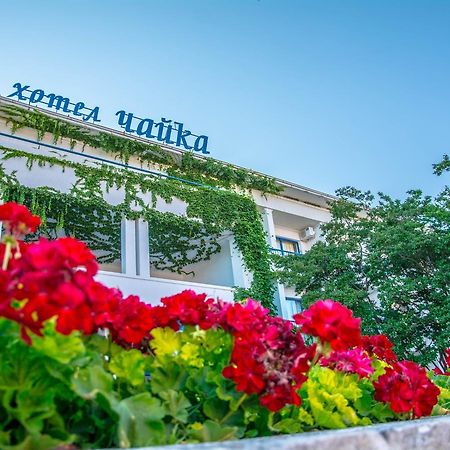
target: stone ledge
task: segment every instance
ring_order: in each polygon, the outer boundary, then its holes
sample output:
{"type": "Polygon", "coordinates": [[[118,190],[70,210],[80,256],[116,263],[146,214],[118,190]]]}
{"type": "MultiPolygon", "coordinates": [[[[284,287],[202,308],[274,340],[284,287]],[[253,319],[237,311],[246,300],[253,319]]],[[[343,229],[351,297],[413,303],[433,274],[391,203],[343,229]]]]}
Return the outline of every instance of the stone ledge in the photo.
{"type": "Polygon", "coordinates": [[[394,422],[385,424],[351,428],[343,430],[314,432],[261,438],[247,439],[235,441],[206,443],[202,444],[186,444],[170,446],[164,446],[144,447],[149,450],[263,450],[387,450],[421,450],[425,449],[436,450],[450,450],[450,415],[410,421],[394,422]]]}

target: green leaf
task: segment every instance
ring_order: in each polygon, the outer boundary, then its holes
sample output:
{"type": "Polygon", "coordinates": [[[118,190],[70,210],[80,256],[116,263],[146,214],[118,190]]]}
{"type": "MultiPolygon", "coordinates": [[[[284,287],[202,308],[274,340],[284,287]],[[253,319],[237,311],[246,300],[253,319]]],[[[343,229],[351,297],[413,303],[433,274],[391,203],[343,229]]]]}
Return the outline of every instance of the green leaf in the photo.
{"type": "Polygon", "coordinates": [[[74,391],[79,395],[86,399],[94,399],[98,392],[104,392],[108,393],[112,391],[113,383],[113,377],[100,366],[90,366],[76,371],[72,378],[72,386],[74,391]]]}
{"type": "Polygon", "coordinates": [[[85,352],[85,348],[81,337],[81,333],[77,331],[72,332],[70,335],[65,335],[58,333],[55,329],[55,325],[54,321],[47,321],[44,327],[42,338],[33,334],[32,340],[33,342],[33,348],[39,351],[49,357],[63,364],[68,364],[73,360],[82,356],[85,352]]]}
{"type": "Polygon", "coordinates": [[[164,443],[165,429],[164,424],[161,419],[165,416],[165,410],[160,401],[152,396],[148,393],[141,393],[123,400],[115,408],[120,417],[118,431],[119,444],[123,448],[134,446],[156,445],[164,443]]]}
{"type": "Polygon", "coordinates": [[[296,420],[291,418],[286,418],[274,424],[273,423],[272,429],[281,433],[289,434],[298,433],[302,431],[302,427],[299,421],[296,420]]]}
{"type": "Polygon", "coordinates": [[[203,402],[203,411],[206,416],[211,419],[224,425],[243,426],[244,424],[244,412],[248,409],[245,407],[236,409],[237,404],[233,401],[231,403],[220,399],[216,397],[212,397],[203,402]]]}
{"type": "Polygon", "coordinates": [[[144,384],[145,380],[144,376],[145,368],[145,356],[138,350],[133,349],[127,351],[123,350],[117,353],[113,356],[109,365],[109,370],[118,377],[125,379],[130,382],[131,385],[136,386],[144,384]]]}
{"type": "Polygon", "coordinates": [[[166,355],[174,355],[178,353],[181,349],[181,338],[180,334],[176,332],[171,328],[167,327],[163,328],[156,328],[151,331],[153,338],[150,342],[150,346],[155,352],[158,357],[166,355]]]}
{"type": "Polygon", "coordinates": [[[362,425],[370,423],[370,419],[359,416],[355,404],[362,395],[362,391],[358,383],[358,379],[356,375],[349,375],[334,371],[328,368],[315,366],[310,369],[308,380],[304,384],[301,389],[302,397],[307,397],[302,407],[307,409],[313,417],[315,423],[320,427],[332,429],[344,428],[349,426],[362,425]]]}
{"type": "Polygon", "coordinates": [[[438,413],[442,414],[444,413],[448,414],[450,411],[450,376],[440,375],[436,375],[432,374],[431,377],[433,382],[438,386],[440,390],[440,394],[438,398],[438,403],[435,407],[434,413],[438,413]]]}
{"type": "Polygon", "coordinates": [[[53,450],[59,447],[63,448],[64,444],[69,444],[73,441],[73,437],[67,440],[58,439],[44,434],[35,434],[28,436],[20,443],[16,445],[2,445],[2,450],[53,450]]]}
{"type": "Polygon", "coordinates": [[[153,366],[151,369],[151,389],[153,393],[157,394],[163,391],[172,389],[176,391],[180,391],[184,386],[188,375],[185,369],[176,364],[173,364],[167,367],[165,366],[153,366]]]}
{"type": "Polygon", "coordinates": [[[17,417],[30,433],[37,433],[43,430],[45,420],[56,414],[56,406],[54,403],[54,399],[55,393],[50,390],[46,390],[47,386],[43,386],[43,390],[38,387],[40,386],[33,386],[32,388],[19,391],[16,396],[17,407],[16,412],[17,417]]]}
{"type": "Polygon", "coordinates": [[[218,385],[216,389],[216,393],[219,399],[229,402],[230,408],[234,410],[238,404],[243,394],[237,391],[236,392],[235,384],[230,380],[224,378],[221,373],[219,374],[212,374],[214,377],[214,379],[218,385]]]}
{"type": "Polygon", "coordinates": [[[182,392],[178,392],[170,389],[170,390],[160,392],[159,395],[163,401],[163,405],[166,415],[172,417],[179,422],[186,423],[189,415],[187,409],[192,405],[182,392]]]}
{"type": "Polygon", "coordinates": [[[216,421],[220,421],[229,411],[230,407],[228,402],[216,397],[208,399],[203,403],[203,411],[206,416],[211,419],[216,421]]]}
{"type": "Polygon", "coordinates": [[[195,442],[199,442],[222,441],[239,438],[242,434],[238,427],[223,426],[211,420],[206,420],[203,424],[195,423],[191,425],[188,434],[190,439],[195,442]]]}

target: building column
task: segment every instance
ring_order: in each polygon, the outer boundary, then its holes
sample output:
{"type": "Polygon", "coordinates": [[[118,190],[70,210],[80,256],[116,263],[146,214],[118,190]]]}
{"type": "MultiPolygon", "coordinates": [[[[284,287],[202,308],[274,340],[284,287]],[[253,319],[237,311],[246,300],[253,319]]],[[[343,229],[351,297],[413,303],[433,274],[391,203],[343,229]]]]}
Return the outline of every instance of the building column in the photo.
{"type": "Polygon", "coordinates": [[[136,231],[135,230],[136,242],[136,275],[146,278],[150,276],[150,267],[149,244],[149,224],[141,218],[135,221],[135,225],[136,231]]]}
{"type": "Polygon", "coordinates": [[[126,275],[135,276],[136,274],[137,263],[136,258],[136,226],[135,221],[124,218],[121,222],[121,272],[126,275]]]}
{"type": "MultiPolygon", "coordinates": [[[[266,237],[267,243],[271,248],[276,248],[276,235],[274,222],[273,217],[273,210],[265,207],[262,213],[263,226],[266,233],[266,237]]],[[[276,288],[274,296],[274,302],[277,309],[279,315],[284,318],[288,318],[289,316],[288,305],[286,301],[284,284],[276,283],[276,288]]]]}
{"type": "Polygon", "coordinates": [[[276,248],[276,235],[273,217],[273,210],[265,207],[262,212],[263,226],[266,233],[266,238],[268,245],[272,248],[276,248]]]}
{"type": "Polygon", "coordinates": [[[245,266],[242,254],[237,247],[235,241],[233,237],[228,240],[230,248],[231,262],[233,278],[233,282],[234,286],[244,288],[250,288],[251,284],[251,276],[245,268],[245,266]]]}

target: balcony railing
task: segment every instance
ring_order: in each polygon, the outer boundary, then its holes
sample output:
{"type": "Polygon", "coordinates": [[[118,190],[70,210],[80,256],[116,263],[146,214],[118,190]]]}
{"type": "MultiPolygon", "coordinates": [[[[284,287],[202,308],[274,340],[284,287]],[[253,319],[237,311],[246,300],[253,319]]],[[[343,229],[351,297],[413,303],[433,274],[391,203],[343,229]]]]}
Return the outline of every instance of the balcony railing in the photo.
{"type": "Polygon", "coordinates": [[[301,252],[297,252],[289,251],[277,248],[270,248],[270,250],[272,253],[279,254],[282,256],[289,255],[297,255],[299,256],[303,254],[301,252]]]}

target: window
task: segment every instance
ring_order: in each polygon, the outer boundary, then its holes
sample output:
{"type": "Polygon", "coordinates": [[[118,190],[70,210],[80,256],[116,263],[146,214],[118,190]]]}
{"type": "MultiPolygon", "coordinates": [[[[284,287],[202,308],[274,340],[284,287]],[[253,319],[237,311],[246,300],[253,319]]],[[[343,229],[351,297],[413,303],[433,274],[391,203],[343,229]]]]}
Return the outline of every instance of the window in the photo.
{"type": "Polygon", "coordinates": [[[285,318],[288,320],[293,321],[293,316],[302,312],[303,310],[302,304],[300,298],[290,297],[286,297],[287,309],[287,313],[288,317],[285,318]]]}
{"type": "Polygon", "coordinates": [[[280,237],[276,237],[276,240],[278,248],[282,255],[289,254],[301,254],[298,241],[280,237]]]}

